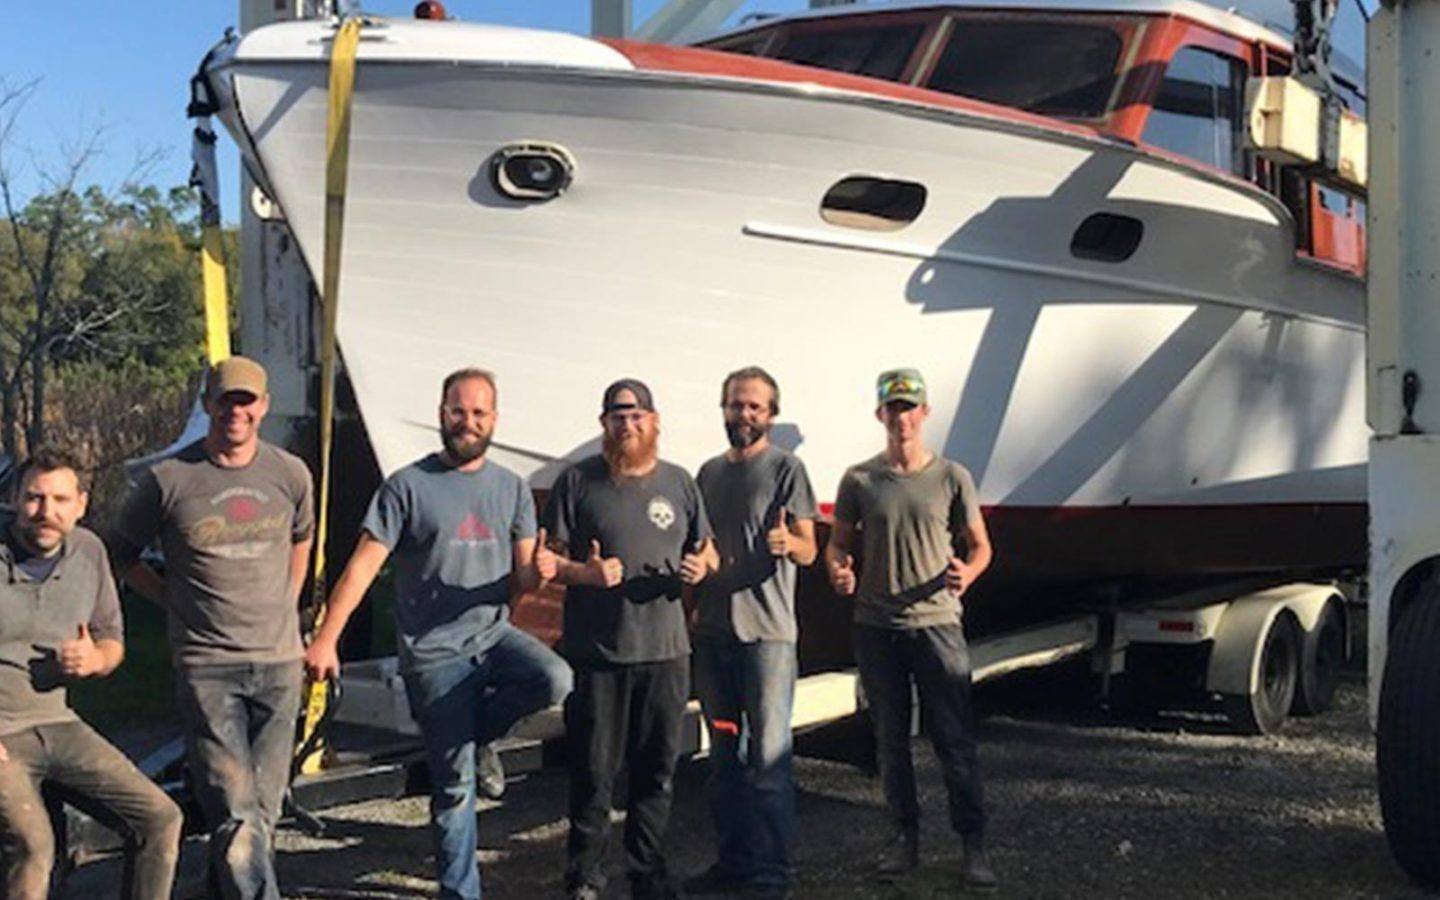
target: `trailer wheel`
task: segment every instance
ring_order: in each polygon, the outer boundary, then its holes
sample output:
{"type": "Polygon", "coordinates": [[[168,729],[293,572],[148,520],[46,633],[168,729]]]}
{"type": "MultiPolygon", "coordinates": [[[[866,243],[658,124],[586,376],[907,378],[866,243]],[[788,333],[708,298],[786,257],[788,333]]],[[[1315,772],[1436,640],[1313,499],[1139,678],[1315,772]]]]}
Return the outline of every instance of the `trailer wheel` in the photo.
{"type": "Polygon", "coordinates": [[[1301,656],[1301,638],[1299,626],[1291,614],[1283,612],[1274,618],[1261,640],[1256,643],[1255,652],[1259,654],[1259,684],[1249,695],[1227,694],[1224,698],[1225,711],[1234,729],[1243,734],[1272,734],[1283,726],[1293,702],[1298,681],[1301,656]]]}
{"type": "Polygon", "coordinates": [[[1313,630],[1304,633],[1299,680],[1291,713],[1298,715],[1315,715],[1329,710],[1340,679],[1340,673],[1346,657],[1346,638],[1344,616],[1338,600],[1331,599],[1325,606],[1313,630]]]}
{"type": "Polygon", "coordinates": [[[1429,887],[1440,887],[1440,652],[1440,589],[1428,585],[1403,611],[1391,634],[1381,688],[1377,721],[1377,762],[1381,809],[1390,848],[1398,863],[1412,878],[1429,887]]]}

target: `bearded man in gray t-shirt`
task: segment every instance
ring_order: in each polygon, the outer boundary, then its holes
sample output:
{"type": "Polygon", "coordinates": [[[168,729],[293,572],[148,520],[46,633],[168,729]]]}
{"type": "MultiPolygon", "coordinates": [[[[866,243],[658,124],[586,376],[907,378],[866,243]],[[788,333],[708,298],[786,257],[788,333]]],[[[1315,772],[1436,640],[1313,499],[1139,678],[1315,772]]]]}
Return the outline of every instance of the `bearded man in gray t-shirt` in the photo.
{"type": "Polygon", "coordinates": [[[469,368],[451,373],[442,384],[439,420],[443,449],[393,473],[376,492],[357,545],[328,602],[326,616],[305,656],[314,679],[339,675],[337,645],[346,624],[387,559],[393,554],[396,566],[396,616],[399,663],[414,718],[420,728],[431,780],[431,825],[441,897],[479,900],[482,888],[477,864],[476,789],[496,798],[504,787],[503,774],[492,744],[526,716],[561,702],[571,690],[572,674],[563,660],[543,643],[509,623],[511,593],[533,591],[556,574],[553,557],[543,570],[535,565],[536,519],[533,497],[524,479],[485,456],[498,418],[496,377],[485,369],[469,368]]]}
{"type": "Polygon", "coordinates": [[[778,384],[760,367],[746,367],[730,374],[722,383],[721,406],[730,449],[702,465],[697,478],[716,537],[721,569],[699,587],[694,649],[696,687],[711,740],[709,798],[718,841],[718,859],[708,870],[686,881],[686,891],[695,895],[744,892],[746,896],[782,898],[789,895],[795,822],[791,719],[797,670],[795,596],[798,567],[812,564],[817,554],[814,495],[802,461],[769,441],[772,424],[780,409],[778,384]]]}
{"type": "Polygon", "coordinates": [[[303,461],[258,437],[268,406],[266,371],[253,360],[232,356],[210,369],[204,403],[211,422],[206,436],[142,473],[112,532],[112,553],[132,586],[167,610],[181,716],[187,729],[188,761],[210,834],[212,888],[221,894],[278,900],[280,894],[273,862],[273,835],[288,782],[302,688],[298,598],[306,573],[314,523],[311,476],[303,461]],[[138,556],[157,536],[167,564],[164,581],[138,556]]]}
{"type": "Polygon", "coordinates": [[[880,769],[895,831],[878,859],[877,874],[889,880],[902,877],[918,865],[918,805],[910,745],[912,687],[919,694],[923,717],[944,772],[952,827],[961,835],[964,853],[962,879],[967,889],[995,889],[997,881],[983,850],[984,811],[970,698],[971,672],[961,621],[960,598],[990,564],[992,551],[970,474],[963,467],[930,451],[922,441],[921,428],[929,413],[925,383],[916,369],[883,372],[878,381],[876,418],[885,426],[887,440],[884,452],[846,470],[837,493],[833,530],[826,548],[826,566],[832,585],[841,596],[855,595],[854,652],[875,728],[880,769]],[[863,565],[857,580],[854,555],[858,551],[863,565]]]}

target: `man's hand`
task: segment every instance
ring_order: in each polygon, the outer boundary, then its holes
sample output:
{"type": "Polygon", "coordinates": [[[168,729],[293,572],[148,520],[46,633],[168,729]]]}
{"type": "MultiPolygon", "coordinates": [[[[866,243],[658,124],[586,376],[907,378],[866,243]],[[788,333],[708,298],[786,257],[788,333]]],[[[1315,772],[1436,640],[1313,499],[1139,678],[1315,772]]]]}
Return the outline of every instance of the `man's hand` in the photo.
{"type": "Polygon", "coordinates": [[[590,582],[594,586],[605,588],[612,588],[618,586],[624,579],[623,562],[617,557],[603,557],[599,540],[592,538],[590,554],[586,561],[585,566],[590,582]]]}
{"type": "Polygon", "coordinates": [[[701,541],[695,545],[692,551],[683,555],[681,561],[679,569],[680,580],[683,584],[693,586],[698,584],[708,576],[710,570],[708,562],[703,554],[705,549],[705,542],[701,541]]]}
{"type": "Polygon", "coordinates": [[[67,676],[73,678],[85,678],[96,674],[104,668],[105,660],[89,634],[87,623],[80,623],[77,630],[77,639],[61,641],[58,654],[62,671],[67,676]]]}
{"type": "Polygon", "coordinates": [[[4,743],[0,743],[0,763],[8,762],[9,758],[8,753],[3,744],[4,743]]]}
{"type": "Polygon", "coordinates": [[[307,649],[305,656],[305,667],[312,681],[321,682],[339,676],[340,664],[336,642],[323,637],[317,636],[307,649]]]}
{"type": "Polygon", "coordinates": [[[542,527],[538,530],[533,558],[533,564],[538,582],[542,584],[556,579],[558,569],[558,556],[548,547],[548,537],[546,529],[542,527]]]}
{"type": "Polygon", "coordinates": [[[778,511],[775,526],[767,532],[766,537],[769,551],[773,557],[782,558],[787,558],[792,550],[793,537],[787,523],[786,509],[782,506],[778,511]]]}
{"type": "Polygon", "coordinates": [[[945,572],[945,586],[958,597],[963,595],[973,579],[970,571],[965,561],[957,557],[951,557],[945,572]]]}
{"type": "Polygon", "coordinates": [[[832,586],[837,594],[841,596],[849,596],[854,594],[856,590],[856,580],[853,556],[847,553],[841,561],[829,567],[829,575],[832,586]]]}

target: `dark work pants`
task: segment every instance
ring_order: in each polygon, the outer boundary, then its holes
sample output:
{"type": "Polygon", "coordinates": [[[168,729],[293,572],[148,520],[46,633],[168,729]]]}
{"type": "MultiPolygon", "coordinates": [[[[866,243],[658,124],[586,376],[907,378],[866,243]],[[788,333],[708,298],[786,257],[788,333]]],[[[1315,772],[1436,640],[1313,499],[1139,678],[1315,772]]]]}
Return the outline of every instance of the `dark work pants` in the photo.
{"type": "Polygon", "coordinates": [[[923,728],[930,737],[947,787],[951,826],[961,835],[979,835],[985,826],[983,796],[971,704],[971,676],[968,652],[960,624],[901,630],[857,625],[854,630],[855,655],[876,735],[879,766],[888,806],[896,827],[913,834],[918,827],[919,809],[910,743],[912,711],[912,683],[919,696],[923,728]]]}
{"type": "Polygon", "coordinates": [[[179,708],[187,730],[188,763],[210,835],[209,854],[210,874],[222,897],[249,900],[279,900],[280,892],[274,868],[273,839],[289,777],[304,676],[299,661],[279,663],[242,663],[189,666],[177,672],[179,708]]]}
{"type": "Polygon", "coordinates": [[[0,763],[0,847],[4,876],[0,895],[13,900],[43,900],[48,894],[55,853],[54,831],[41,792],[41,781],[54,786],[62,797],[125,837],[125,864],[119,896],[136,900],[163,900],[170,897],[178,855],[183,819],[180,808],[120,751],[81,721],[36,726],[0,736],[9,760],[0,763]]]}
{"type": "Polygon", "coordinates": [[[628,808],[623,841],[627,868],[633,881],[664,877],[661,843],[670,812],[674,775],[680,747],[684,711],[689,692],[689,657],[657,662],[599,667],[576,666],[574,690],[565,707],[567,738],[571,756],[570,770],[567,887],[585,884],[603,887],[610,812],[616,779],[622,765],[628,764],[628,808]]]}

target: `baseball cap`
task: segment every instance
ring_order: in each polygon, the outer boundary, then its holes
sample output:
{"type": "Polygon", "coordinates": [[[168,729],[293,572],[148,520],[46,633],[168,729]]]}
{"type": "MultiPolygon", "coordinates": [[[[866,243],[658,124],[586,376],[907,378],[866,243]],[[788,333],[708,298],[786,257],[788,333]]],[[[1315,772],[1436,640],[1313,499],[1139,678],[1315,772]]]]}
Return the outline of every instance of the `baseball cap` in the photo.
{"type": "Polygon", "coordinates": [[[206,375],[206,396],[211,399],[215,399],[229,392],[241,391],[260,397],[267,394],[267,377],[265,369],[256,361],[240,356],[231,356],[214,365],[206,375]]]}
{"type": "Polygon", "coordinates": [[[652,393],[644,383],[635,378],[622,378],[611,384],[604,392],[602,404],[602,414],[617,410],[641,409],[647,411],[655,411],[652,393]],[[624,390],[630,391],[635,399],[634,403],[617,401],[617,395],[624,390]]]}
{"type": "Polygon", "coordinates": [[[923,377],[917,369],[909,368],[884,371],[877,380],[877,405],[882,406],[895,401],[904,401],[919,405],[927,404],[927,391],[923,377]]]}

